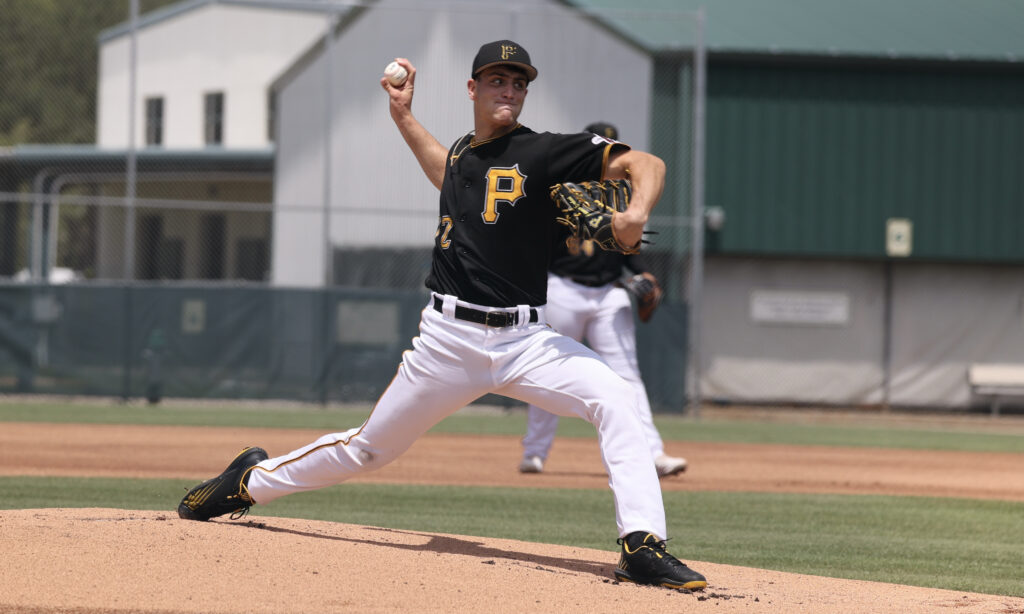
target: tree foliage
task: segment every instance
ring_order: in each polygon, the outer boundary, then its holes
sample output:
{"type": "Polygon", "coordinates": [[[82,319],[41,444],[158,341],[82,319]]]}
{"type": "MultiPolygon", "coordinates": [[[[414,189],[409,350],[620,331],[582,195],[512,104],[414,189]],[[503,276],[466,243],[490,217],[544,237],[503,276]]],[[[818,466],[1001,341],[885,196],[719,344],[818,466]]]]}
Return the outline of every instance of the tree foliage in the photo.
{"type": "MultiPolygon", "coordinates": [[[[33,143],[63,143],[86,144],[95,142],[98,35],[101,31],[130,19],[130,0],[0,0],[0,146],[33,143]]],[[[151,11],[175,0],[142,0],[139,12],[151,11]]]]}

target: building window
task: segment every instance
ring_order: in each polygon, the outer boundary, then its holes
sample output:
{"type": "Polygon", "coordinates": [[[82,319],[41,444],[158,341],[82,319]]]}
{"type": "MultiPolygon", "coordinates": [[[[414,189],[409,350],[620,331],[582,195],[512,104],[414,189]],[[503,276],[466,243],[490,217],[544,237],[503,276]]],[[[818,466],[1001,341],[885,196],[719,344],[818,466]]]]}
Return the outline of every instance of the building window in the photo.
{"type": "Polygon", "coordinates": [[[199,266],[201,279],[222,279],[224,275],[224,264],[226,229],[226,215],[218,213],[205,214],[200,220],[200,247],[201,253],[199,266]]]}
{"type": "Polygon", "coordinates": [[[152,214],[141,216],[137,229],[136,254],[136,274],[138,279],[149,280],[157,280],[161,279],[180,280],[184,275],[184,241],[179,238],[169,238],[164,233],[164,219],[161,215],[152,214]]]}
{"type": "Polygon", "coordinates": [[[204,103],[204,112],[205,122],[204,137],[206,145],[221,145],[223,141],[224,105],[224,92],[206,93],[204,103]]]}
{"type": "Polygon", "coordinates": [[[235,278],[252,281],[263,281],[267,279],[269,256],[267,246],[267,240],[263,238],[247,238],[238,240],[236,245],[235,268],[235,278]]]}
{"type": "Polygon", "coordinates": [[[159,146],[163,144],[164,100],[162,97],[151,97],[145,99],[146,119],[146,138],[145,143],[149,146],[159,146]]]}

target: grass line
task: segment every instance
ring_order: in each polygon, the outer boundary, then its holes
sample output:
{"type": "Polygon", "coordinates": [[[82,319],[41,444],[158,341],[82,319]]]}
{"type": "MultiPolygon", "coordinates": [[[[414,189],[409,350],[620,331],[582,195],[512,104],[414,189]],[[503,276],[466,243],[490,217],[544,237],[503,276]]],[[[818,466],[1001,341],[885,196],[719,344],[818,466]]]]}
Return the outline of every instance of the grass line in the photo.
{"type": "MultiPolygon", "coordinates": [[[[672,441],[684,441],[842,446],[963,451],[1024,453],[1024,437],[1019,434],[863,426],[715,420],[695,420],[678,416],[658,415],[655,420],[663,438],[672,441]]],[[[359,425],[371,413],[368,406],[338,407],[301,406],[182,406],[76,403],[0,403],[0,421],[201,426],[221,427],[304,428],[335,432],[359,425]]],[[[525,411],[515,410],[490,414],[458,413],[447,418],[434,428],[432,432],[521,436],[525,431],[525,411]]],[[[561,419],[558,434],[563,437],[595,437],[594,427],[580,419],[561,419]]]]}

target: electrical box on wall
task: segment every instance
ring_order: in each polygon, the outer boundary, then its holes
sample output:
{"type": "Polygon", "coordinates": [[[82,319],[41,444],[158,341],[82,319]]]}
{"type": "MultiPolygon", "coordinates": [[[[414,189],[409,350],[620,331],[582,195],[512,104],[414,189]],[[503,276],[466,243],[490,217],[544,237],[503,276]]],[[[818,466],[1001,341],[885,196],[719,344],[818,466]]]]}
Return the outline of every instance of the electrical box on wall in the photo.
{"type": "Polygon", "coordinates": [[[886,226],[886,252],[888,256],[895,257],[905,257],[910,256],[912,249],[912,224],[911,220],[904,218],[888,218],[886,226]]]}

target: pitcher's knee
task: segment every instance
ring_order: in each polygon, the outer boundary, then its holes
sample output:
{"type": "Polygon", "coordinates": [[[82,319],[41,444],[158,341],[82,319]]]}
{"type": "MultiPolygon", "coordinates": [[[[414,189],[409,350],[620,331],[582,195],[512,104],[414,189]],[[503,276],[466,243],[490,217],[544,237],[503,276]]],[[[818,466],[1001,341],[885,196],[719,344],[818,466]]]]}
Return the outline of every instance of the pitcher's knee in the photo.
{"type": "Polygon", "coordinates": [[[357,466],[358,470],[362,472],[373,471],[386,465],[393,461],[399,454],[389,453],[380,450],[376,450],[369,447],[362,447],[357,444],[350,447],[349,452],[350,456],[357,466]]]}
{"type": "Polygon", "coordinates": [[[630,414],[635,412],[637,403],[636,390],[630,383],[620,378],[612,380],[608,380],[602,388],[600,396],[596,405],[598,415],[606,411],[612,411],[612,412],[629,410],[630,414]]]}
{"type": "Polygon", "coordinates": [[[626,402],[631,404],[635,402],[635,396],[636,392],[635,387],[630,381],[620,376],[608,384],[610,388],[609,397],[618,402],[626,402]]]}

